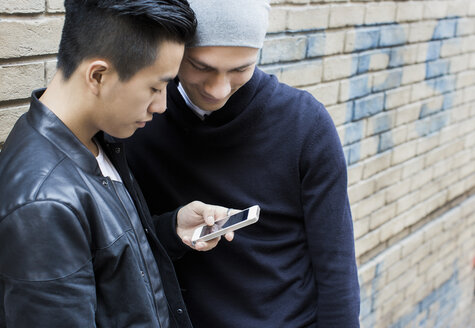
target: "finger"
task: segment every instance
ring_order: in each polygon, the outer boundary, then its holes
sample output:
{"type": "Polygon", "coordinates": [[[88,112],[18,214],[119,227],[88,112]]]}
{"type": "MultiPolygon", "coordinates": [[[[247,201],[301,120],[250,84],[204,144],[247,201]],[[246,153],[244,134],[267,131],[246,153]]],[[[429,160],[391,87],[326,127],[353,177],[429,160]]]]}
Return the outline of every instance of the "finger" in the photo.
{"type": "Polygon", "coordinates": [[[227,232],[225,235],[225,239],[229,242],[233,240],[234,236],[234,232],[227,232]]]}
{"type": "Polygon", "coordinates": [[[183,243],[184,243],[188,246],[192,248],[194,248],[194,247],[191,241],[191,238],[187,236],[184,236],[182,239],[183,243]]]}
{"type": "Polygon", "coordinates": [[[205,204],[203,204],[201,214],[204,221],[207,225],[213,225],[216,219],[215,214],[214,207],[216,206],[205,204]]]}
{"type": "Polygon", "coordinates": [[[212,226],[215,222],[215,218],[214,215],[207,215],[204,220],[205,222],[208,226],[212,226]]]}
{"type": "Polygon", "coordinates": [[[220,237],[218,237],[206,242],[199,242],[194,245],[194,248],[198,251],[206,251],[210,250],[215,247],[218,243],[220,239],[220,237]]]}

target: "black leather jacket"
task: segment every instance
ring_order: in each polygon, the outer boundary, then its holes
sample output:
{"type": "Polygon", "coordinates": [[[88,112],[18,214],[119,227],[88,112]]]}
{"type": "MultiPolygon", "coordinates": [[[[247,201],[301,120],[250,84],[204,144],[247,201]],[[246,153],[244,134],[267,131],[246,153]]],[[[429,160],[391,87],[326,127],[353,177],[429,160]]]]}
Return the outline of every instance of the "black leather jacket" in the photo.
{"type": "Polygon", "coordinates": [[[170,258],[154,232],[160,226],[169,250],[180,249],[180,241],[174,232],[174,212],[151,218],[142,195],[126,164],[122,146],[101,133],[96,137],[121,176],[123,184],[102,176],[95,158],[61,121],[38,100],[43,90],[33,91],[31,109],[19,119],[6,141],[0,159],[0,327],[69,327],[191,327],[170,258]]]}

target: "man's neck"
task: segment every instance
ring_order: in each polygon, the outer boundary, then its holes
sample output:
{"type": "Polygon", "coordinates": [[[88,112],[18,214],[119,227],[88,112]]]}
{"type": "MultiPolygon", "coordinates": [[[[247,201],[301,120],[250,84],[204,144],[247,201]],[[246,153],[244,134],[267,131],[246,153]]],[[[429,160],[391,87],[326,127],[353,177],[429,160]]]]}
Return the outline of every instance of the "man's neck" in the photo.
{"type": "Polygon", "coordinates": [[[97,147],[92,138],[98,131],[90,123],[88,115],[89,111],[83,96],[81,97],[80,87],[75,86],[75,81],[71,79],[65,81],[59,71],[53,78],[53,79],[39,100],[61,120],[82,143],[97,157],[98,151],[97,147]]]}

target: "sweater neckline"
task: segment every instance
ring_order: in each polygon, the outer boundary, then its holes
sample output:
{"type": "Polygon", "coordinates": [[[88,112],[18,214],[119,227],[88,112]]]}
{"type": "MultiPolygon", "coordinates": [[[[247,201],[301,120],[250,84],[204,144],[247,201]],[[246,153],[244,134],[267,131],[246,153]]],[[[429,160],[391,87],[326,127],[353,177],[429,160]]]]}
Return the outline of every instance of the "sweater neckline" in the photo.
{"type": "Polygon", "coordinates": [[[237,91],[230,98],[222,108],[209,115],[202,121],[186,104],[178,89],[178,79],[176,79],[167,87],[168,97],[168,108],[164,115],[171,120],[186,134],[191,136],[193,140],[211,146],[233,145],[237,141],[242,142],[242,137],[248,134],[252,134],[253,126],[257,125],[260,116],[264,114],[267,103],[278,83],[276,78],[266,74],[256,67],[251,79],[237,91]]]}

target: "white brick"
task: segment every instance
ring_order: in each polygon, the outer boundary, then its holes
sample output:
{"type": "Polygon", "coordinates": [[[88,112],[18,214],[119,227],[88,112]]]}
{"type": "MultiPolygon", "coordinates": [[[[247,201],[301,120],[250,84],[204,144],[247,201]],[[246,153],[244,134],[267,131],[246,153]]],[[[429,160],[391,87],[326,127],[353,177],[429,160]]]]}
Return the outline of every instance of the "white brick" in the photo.
{"type": "Polygon", "coordinates": [[[415,206],[413,206],[406,212],[404,214],[405,219],[404,224],[405,227],[412,227],[428,214],[426,206],[423,205],[425,204],[418,204],[415,206]]]}
{"type": "Polygon", "coordinates": [[[413,178],[412,177],[422,170],[424,167],[425,160],[424,157],[417,157],[412,159],[405,162],[403,168],[402,177],[403,179],[407,179],[409,177],[413,178]]]}
{"type": "Polygon", "coordinates": [[[416,191],[431,180],[433,176],[433,170],[430,168],[425,168],[425,169],[421,171],[417,174],[412,177],[411,182],[411,191],[416,191]]]}
{"type": "Polygon", "coordinates": [[[356,163],[358,164],[354,164],[348,167],[348,185],[351,186],[356,183],[360,181],[362,176],[363,169],[363,165],[360,163],[356,163]]]}
{"type": "Polygon", "coordinates": [[[344,31],[329,31],[325,33],[326,41],[324,54],[327,55],[331,55],[341,53],[343,52],[345,33],[344,31]]]}
{"type": "Polygon", "coordinates": [[[385,199],[385,195],[384,192],[379,192],[374,194],[370,197],[363,200],[359,202],[358,203],[356,208],[354,208],[353,215],[358,219],[364,218],[384,206],[385,199]]]}
{"type": "Polygon", "coordinates": [[[313,61],[301,61],[297,63],[282,66],[281,82],[288,84],[292,86],[301,86],[319,83],[322,77],[322,64],[321,60],[313,61]]]}
{"type": "Polygon", "coordinates": [[[48,12],[53,13],[65,12],[64,5],[64,0],[47,0],[47,8],[48,12]]]}
{"type": "Polygon", "coordinates": [[[57,69],[56,70],[57,61],[55,60],[51,60],[53,61],[48,61],[45,63],[46,79],[46,85],[48,85],[51,81],[57,69]]]}
{"type": "Polygon", "coordinates": [[[378,191],[388,187],[389,186],[400,181],[402,169],[401,167],[392,167],[374,176],[375,182],[375,191],[378,191]]]}
{"type": "Polygon", "coordinates": [[[406,126],[399,126],[390,131],[390,132],[392,136],[393,145],[394,147],[401,144],[405,143],[408,139],[408,127],[406,126]]]}
{"type": "Polygon", "coordinates": [[[403,68],[401,84],[404,85],[411,84],[415,82],[425,81],[426,71],[426,65],[424,64],[416,64],[414,65],[406,66],[403,68]]]}
{"type": "Polygon", "coordinates": [[[450,172],[453,164],[451,163],[454,161],[446,159],[441,161],[440,162],[435,164],[432,168],[433,172],[433,177],[434,179],[438,179],[442,177],[450,172]]]}
{"type": "Polygon", "coordinates": [[[372,156],[378,153],[379,149],[378,147],[379,145],[379,135],[376,135],[362,140],[360,146],[360,155],[362,160],[372,156]]]}
{"type": "Polygon", "coordinates": [[[416,62],[419,63],[426,63],[428,59],[428,52],[430,47],[433,48],[440,48],[441,46],[441,41],[433,41],[429,42],[425,42],[412,45],[417,47],[417,51],[416,62]]]}
{"type": "Polygon", "coordinates": [[[440,53],[440,57],[443,58],[455,56],[461,54],[463,50],[462,47],[462,43],[460,38],[452,38],[454,39],[443,40],[442,45],[440,53]]]}
{"type": "Polygon", "coordinates": [[[364,96],[369,94],[371,89],[371,79],[370,75],[366,74],[367,75],[359,75],[353,79],[342,79],[340,82],[340,87],[339,102],[347,102],[350,98],[353,99],[359,97],[364,96]],[[361,92],[360,94],[354,94],[355,84],[360,88],[361,92]]]}
{"type": "Polygon", "coordinates": [[[17,120],[22,114],[28,110],[28,106],[22,106],[20,107],[8,108],[0,110],[0,142],[4,142],[11,129],[17,120]]]}
{"type": "Polygon", "coordinates": [[[467,102],[467,103],[472,101],[475,100],[475,87],[464,88],[464,101],[467,102]]]}
{"type": "Polygon", "coordinates": [[[362,25],[363,23],[365,8],[363,4],[345,4],[343,5],[337,5],[331,6],[330,13],[329,26],[330,28],[337,27],[351,26],[358,25],[362,25]]]}
{"type": "Polygon", "coordinates": [[[439,134],[434,134],[417,140],[416,153],[418,155],[420,155],[429,151],[439,146],[439,134]]]}
{"type": "Polygon", "coordinates": [[[33,90],[45,86],[44,77],[44,67],[43,63],[33,63],[29,64],[9,65],[0,66],[0,101],[4,100],[25,99],[29,98],[33,90]]]}
{"type": "Polygon", "coordinates": [[[345,102],[341,104],[333,105],[334,106],[327,107],[327,110],[330,114],[334,123],[337,127],[349,121],[348,106],[345,102]]]}
{"type": "Polygon", "coordinates": [[[474,33],[475,27],[475,18],[462,18],[457,21],[457,35],[460,36],[466,36],[474,33]]]}
{"type": "Polygon", "coordinates": [[[475,71],[467,71],[457,74],[456,87],[458,89],[459,89],[474,85],[475,83],[475,71]]]}
{"type": "Polygon", "coordinates": [[[337,103],[339,88],[339,83],[337,80],[336,82],[326,83],[319,83],[318,85],[311,87],[304,88],[309,92],[319,101],[326,106],[333,105],[337,103]]]}
{"type": "Polygon", "coordinates": [[[448,199],[453,199],[461,195],[468,190],[465,189],[465,181],[463,180],[449,186],[448,195],[448,199]]]}
{"type": "Polygon", "coordinates": [[[402,180],[387,188],[385,192],[386,192],[386,202],[388,203],[392,203],[394,202],[408,193],[409,193],[410,189],[410,184],[408,180],[402,180]]]}
{"type": "MultiPolygon", "coordinates": [[[[412,103],[414,104],[409,104],[404,106],[397,109],[396,118],[396,126],[409,123],[409,122],[413,122],[419,118],[419,116],[421,105],[420,103],[412,103]]],[[[412,87],[408,86],[410,87],[412,91],[412,87]]]]}
{"type": "Polygon", "coordinates": [[[44,11],[45,7],[44,0],[3,0],[0,4],[0,13],[36,13],[44,11]]]}
{"type": "Polygon", "coordinates": [[[385,111],[372,116],[367,118],[366,131],[365,136],[379,135],[382,132],[388,131],[392,129],[395,125],[395,121],[396,111],[392,110],[393,111],[385,111]]]}
{"type": "Polygon", "coordinates": [[[420,82],[412,85],[411,98],[411,102],[417,101],[418,100],[427,98],[433,95],[435,91],[433,88],[424,81],[420,82]]]}
{"type": "Polygon", "coordinates": [[[287,17],[287,30],[303,30],[322,29],[326,29],[328,26],[328,18],[330,10],[330,6],[320,6],[316,7],[312,7],[292,8],[288,10],[287,17]]]}
{"type": "Polygon", "coordinates": [[[424,21],[422,22],[410,23],[409,42],[411,43],[427,41],[431,40],[436,26],[436,21],[424,21]]]}
{"type": "Polygon", "coordinates": [[[393,149],[392,157],[391,160],[391,164],[394,165],[404,162],[411,158],[413,158],[416,154],[416,145],[417,145],[415,141],[411,141],[404,144],[398,146],[393,149]]]}
{"type": "Polygon", "coordinates": [[[464,54],[466,55],[455,56],[451,58],[450,59],[450,72],[451,74],[461,72],[469,69],[470,59],[470,55],[468,54],[464,54]]]}
{"type": "Polygon", "coordinates": [[[379,241],[379,231],[374,231],[366,234],[359,239],[358,238],[355,242],[355,248],[356,256],[359,257],[360,255],[365,253],[373,248],[378,245],[379,241]]]}
{"type": "Polygon", "coordinates": [[[14,58],[19,57],[52,54],[56,53],[58,49],[63,22],[63,19],[58,17],[50,17],[33,20],[0,20],[0,29],[9,33],[0,33],[0,58],[14,58]]]}
{"type": "Polygon", "coordinates": [[[439,133],[440,139],[439,137],[440,143],[440,144],[444,144],[459,137],[460,133],[460,132],[457,125],[451,125],[442,129],[439,133]]]}
{"type": "Polygon", "coordinates": [[[466,15],[469,9],[469,7],[470,1],[464,0],[452,0],[448,2],[447,13],[445,14],[449,17],[453,17],[457,16],[462,17],[466,15]]]}
{"type": "Polygon", "coordinates": [[[353,55],[345,55],[343,56],[338,56],[334,57],[324,58],[323,63],[323,80],[328,81],[352,76],[356,70],[356,64],[357,60],[355,59],[353,55]]]}
{"type": "Polygon", "coordinates": [[[366,218],[360,218],[356,220],[353,224],[354,234],[354,238],[357,239],[368,233],[369,229],[369,217],[364,217],[366,218]]]}
{"type": "MultiPolygon", "coordinates": [[[[379,228],[380,232],[380,239],[381,241],[385,241],[402,231],[404,228],[404,217],[400,216],[396,216],[390,221],[384,224],[379,228]]],[[[394,276],[396,272],[393,270],[389,270],[390,275],[392,279],[394,279],[393,275],[394,276]]],[[[401,265],[405,264],[403,263],[405,262],[401,261],[401,265]]],[[[395,267],[399,267],[398,265],[395,267]]]]}
{"type": "Polygon", "coordinates": [[[462,44],[463,52],[465,53],[470,52],[474,52],[475,50],[475,35],[471,35],[471,36],[464,37],[462,40],[463,46],[462,44]]]}
{"type": "Polygon", "coordinates": [[[396,20],[399,22],[413,21],[417,21],[421,20],[423,13],[423,3],[419,2],[399,2],[397,6],[396,20]]]}
{"type": "Polygon", "coordinates": [[[389,152],[385,152],[387,153],[379,154],[365,161],[363,165],[363,179],[367,179],[376,174],[390,167],[390,160],[391,156],[389,152]]]}
{"type": "Polygon", "coordinates": [[[373,71],[378,70],[385,69],[388,67],[389,61],[389,53],[387,52],[379,52],[371,56],[370,60],[369,67],[368,66],[369,71],[373,71]]]}
{"type": "Polygon", "coordinates": [[[471,16],[475,16],[475,2],[471,1],[470,4],[469,10],[468,14],[471,16]]]}
{"type": "Polygon", "coordinates": [[[287,15],[288,9],[285,7],[274,7],[270,10],[269,17],[269,25],[267,30],[267,34],[268,33],[282,32],[286,30],[287,15]]]}
{"type": "Polygon", "coordinates": [[[376,229],[378,227],[385,223],[390,221],[396,214],[396,202],[385,206],[382,206],[377,210],[370,215],[369,220],[369,226],[370,230],[376,229]]]}
{"type": "Polygon", "coordinates": [[[375,181],[373,180],[364,180],[359,183],[353,185],[348,188],[348,195],[351,203],[354,204],[359,201],[367,197],[372,194],[375,190],[375,181]]]}
{"type": "Polygon", "coordinates": [[[419,45],[417,44],[407,45],[407,44],[402,47],[402,54],[403,64],[406,65],[414,64],[418,61],[419,53],[419,45]]]}
{"type": "MultiPolygon", "coordinates": [[[[392,109],[398,107],[404,106],[404,105],[409,103],[411,93],[411,89],[410,85],[405,87],[401,87],[396,89],[386,91],[385,96],[385,109],[392,109]]],[[[402,108],[398,108],[397,110],[398,114],[402,108]]],[[[398,122],[397,125],[399,125],[398,122]]]]}
{"type": "Polygon", "coordinates": [[[381,2],[375,3],[371,2],[366,6],[365,21],[364,19],[365,24],[388,23],[394,22],[396,15],[396,4],[392,2],[381,2]]]}
{"type": "Polygon", "coordinates": [[[441,1],[424,1],[424,11],[423,18],[426,19],[438,19],[445,18],[447,13],[447,2],[441,1]]]}

